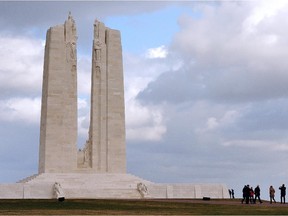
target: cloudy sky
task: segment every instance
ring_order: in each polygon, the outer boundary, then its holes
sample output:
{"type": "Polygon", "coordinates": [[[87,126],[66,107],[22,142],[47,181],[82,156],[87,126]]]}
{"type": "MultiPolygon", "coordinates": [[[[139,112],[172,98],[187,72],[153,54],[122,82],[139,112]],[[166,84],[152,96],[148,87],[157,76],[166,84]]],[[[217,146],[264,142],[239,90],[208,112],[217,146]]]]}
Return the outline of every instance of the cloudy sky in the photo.
{"type": "Polygon", "coordinates": [[[271,184],[276,187],[288,182],[287,164],[288,158],[288,16],[288,1],[265,1],[141,1],[36,2],[0,2],[0,183],[11,183],[36,173],[38,169],[38,160],[40,109],[45,38],[47,29],[51,26],[64,23],[70,10],[76,22],[78,34],[78,71],[79,149],[88,137],[91,59],[93,23],[95,19],[99,19],[109,27],[120,30],[122,37],[125,85],[127,162],[128,172],[148,180],[160,183],[226,183],[228,187],[236,189],[236,195],[240,197],[243,184],[260,185],[264,197],[268,195],[268,188],[271,184]]]}

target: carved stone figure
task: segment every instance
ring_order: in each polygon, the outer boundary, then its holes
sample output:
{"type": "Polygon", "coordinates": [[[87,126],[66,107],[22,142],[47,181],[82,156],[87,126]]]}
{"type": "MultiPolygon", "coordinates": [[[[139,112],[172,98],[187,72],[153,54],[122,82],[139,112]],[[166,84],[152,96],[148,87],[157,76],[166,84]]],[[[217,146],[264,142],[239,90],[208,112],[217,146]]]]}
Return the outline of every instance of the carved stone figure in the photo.
{"type": "Polygon", "coordinates": [[[96,76],[98,79],[100,76],[100,67],[98,65],[95,70],[96,76]]]}
{"type": "Polygon", "coordinates": [[[72,22],[72,24],[71,28],[73,37],[72,38],[72,42],[76,44],[77,38],[77,33],[75,20],[73,18],[71,14],[71,12],[69,12],[68,19],[68,21],[72,22]]]}
{"type": "Polygon", "coordinates": [[[66,44],[67,54],[66,56],[67,62],[72,62],[72,65],[76,65],[76,43],[72,42],[69,42],[66,44]]]}
{"type": "Polygon", "coordinates": [[[87,141],[86,142],[84,149],[83,148],[84,154],[84,163],[86,166],[90,166],[91,164],[91,156],[92,152],[91,147],[91,142],[87,141]]]}
{"type": "Polygon", "coordinates": [[[94,23],[94,36],[95,38],[99,38],[100,34],[99,36],[99,24],[100,22],[96,19],[94,23]]]}
{"type": "Polygon", "coordinates": [[[94,55],[95,59],[93,59],[97,62],[101,61],[101,47],[102,45],[100,41],[99,40],[95,40],[94,43],[94,53],[95,51],[94,55]]]}
{"type": "Polygon", "coordinates": [[[54,191],[56,195],[56,198],[59,199],[57,200],[61,202],[65,200],[65,195],[63,190],[60,184],[61,183],[55,182],[54,187],[54,191]]]}
{"type": "Polygon", "coordinates": [[[137,189],[143,199],[144,198],[148,195],[148,190],[146,185],[141,182],[142,183],[138,183],[137,185],[137,189]]]}

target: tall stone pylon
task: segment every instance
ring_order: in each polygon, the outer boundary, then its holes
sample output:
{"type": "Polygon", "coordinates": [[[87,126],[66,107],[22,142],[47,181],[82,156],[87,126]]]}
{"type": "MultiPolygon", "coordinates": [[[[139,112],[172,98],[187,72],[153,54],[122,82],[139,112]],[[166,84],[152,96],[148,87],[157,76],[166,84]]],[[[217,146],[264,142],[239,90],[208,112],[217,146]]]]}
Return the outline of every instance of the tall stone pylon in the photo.
{"type": "Polygon", "coordinates": [[[41,121],[40,130],[39,167],[39,173],[65,173],[74,172],[77,168],[77,65],[76,42],[77,38],[76,33],[76,26],[70,12],[68,18],[63,25],[59,25],[48,29],[46,37],[42,93],[41,121]]]}
{"type": "Polygon", "coordinates": [[[89,137],[85,145],[84,149],[77,152],[77,82],[76,25],[70,13],[64,25],[53,26],[47,31],[44,62],[40,137],[39,173],[73,173],[77,172],[96,173],[126,173],[125,117],[123,72],[122,51],[120,31],[108,28],[101,22],[95,20],[94,27],[94,34],[92,58],[91,95],[90,125],[89,132],[89,137]]]}
{"type": "Polygon", "coordinates": [[[94,24],[94,34],[92,58],[91,104],[90,119],[89,137],[83,150],[84,158],[78,165],[80,167],[90,168],[91,172],[102,173],[126,173],[126,155],[125,132],[125,118],[124,95],[123,70],[121,36],[119,31],[108,28],[102,23],[96,20],[94,24]]]}

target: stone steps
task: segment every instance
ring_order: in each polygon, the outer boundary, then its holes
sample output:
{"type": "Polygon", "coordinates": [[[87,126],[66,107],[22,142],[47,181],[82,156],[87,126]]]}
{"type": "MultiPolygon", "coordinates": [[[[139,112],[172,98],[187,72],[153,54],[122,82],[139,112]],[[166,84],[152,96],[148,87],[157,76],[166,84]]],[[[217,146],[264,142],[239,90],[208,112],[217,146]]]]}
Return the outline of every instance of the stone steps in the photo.
{"type": "Polygon", "coordinates": [[[16,182],[19,183],[26,183],[30,181],[39,176],[39,174],[34,174],[34,175],[27,177],[16,182]]]}
{"type": "Polygon", "coordinates": [[[36,176],[34,176],[28,180],[24,181],[27,183],[35,183],[40,182],[38,183],[49,182],[57,182],[62,183],[60,182],[66,183],[64,182],[84,184],[88,185],[92,184],[99,185],[127,184],[143,182],[145,184],[150,184],[153,182],[148,181],[132,175],[128,174],[86,174],[80,173],[82,174],[74,173],[65,174],[61,173],[46,173],[36,176]]]}
{"type": "Polygon", "coordinates": [[[141,196],[137,189],[137,184],[141,182],[145,184],[154,184],[150,182],[133,175],[129,174],[96,174],[74,173],[45,173],[38,175],[34,175],[21,181],[25,181],[25,197],[28,198],[33,197],[46,198],[54,198],[53,189],[55,182],[60,183],[64,191],[67,198],[111,198],[122,199],[133,198],[137,199],[141,198],[141,196]],[[40,192],[39,188],[44,188],[40,192]]]}
{"type": "Polygon", "coordinates": [[[20,181],[23,182],[12,185],[3,186],[0,191],[0,197],[6,198],[45,199],[49,199],[56,198],[54,191],[54,183],[59,181],[67,199],[72,198],[101,199],[139,199],[143,198],[137,188],[137,184],[142,183],[147,187],[148,191],[144,196],[146,198],[174,198],[174,199],[211,197],[212,198],[228,198],[229,196],[226,185],[220,184],[160,184],[151,182],[130,174],[115,174],[105,173],[101,174],[78,173],[43,173],[38,175],[34,175],[20,181]],[[1,190],[5,192],[6,195],[1,195],[1,190]]]}

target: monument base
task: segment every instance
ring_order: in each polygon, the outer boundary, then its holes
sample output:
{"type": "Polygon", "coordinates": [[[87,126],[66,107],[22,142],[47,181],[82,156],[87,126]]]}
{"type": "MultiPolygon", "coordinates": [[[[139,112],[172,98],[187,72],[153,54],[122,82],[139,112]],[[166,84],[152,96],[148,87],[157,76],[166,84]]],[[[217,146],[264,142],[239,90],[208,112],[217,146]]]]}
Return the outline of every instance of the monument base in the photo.
{"type": "Polygon", "coordinates": [[[65,199],[148,199],[161,199],[165,198],[178,199],[201,199],[204,197],[217,198],[215,199],[229,198],[228,189],[225,184],[160,184],[151,182],[140,178],[130,174],[96,174],[74,173],[44,173],[42,174],[32,176],[14,184],[0,184],[0,199],[56,199],[56,195],[54,189],[55,182],[60,183],[65,195],[65,199]]]}

